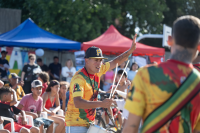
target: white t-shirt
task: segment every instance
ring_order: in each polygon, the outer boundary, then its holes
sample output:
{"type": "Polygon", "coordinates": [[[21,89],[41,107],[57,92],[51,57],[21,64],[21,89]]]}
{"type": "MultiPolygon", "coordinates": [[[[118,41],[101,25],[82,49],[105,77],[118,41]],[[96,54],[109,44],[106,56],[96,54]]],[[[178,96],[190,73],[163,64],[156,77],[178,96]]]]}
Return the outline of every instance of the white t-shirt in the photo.
{"type": "Polygon", "coordinates": [[[130,70],[128,73],[128,78],[131,82],[133,80],[137,72],[137,70],[135,71],[130,70]]]}
{"type": "Polygon", "coordinates": [[[77,72],[76,71],[75,67],[71,67],[70,69],[66,66],[62,68],[62,76],[65,77],[66,77],[66,81],[70,83],[72,78],[72,77],[71,78],[67,72],[72,72],[73,73],[72,76],[77,72]]]}
{"type": "Polygon", "coordinates": [[[116,99],[116,101],[117,105],[120,110],[123,110],[122,116],[124,119],[128,119],[129,112],[124,108],[125,102],[127,102],[123,99],[116,99]]]}

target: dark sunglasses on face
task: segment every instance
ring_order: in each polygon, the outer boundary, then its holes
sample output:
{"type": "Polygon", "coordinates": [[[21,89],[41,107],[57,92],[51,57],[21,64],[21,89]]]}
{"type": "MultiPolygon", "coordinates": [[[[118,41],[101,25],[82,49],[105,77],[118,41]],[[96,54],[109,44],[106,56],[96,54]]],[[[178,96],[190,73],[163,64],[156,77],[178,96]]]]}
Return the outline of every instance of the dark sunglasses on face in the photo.
{"type": "Polygon", "coordinates": [[[34,60],[34,58],[30,58],[30,60],[34,60]]]}

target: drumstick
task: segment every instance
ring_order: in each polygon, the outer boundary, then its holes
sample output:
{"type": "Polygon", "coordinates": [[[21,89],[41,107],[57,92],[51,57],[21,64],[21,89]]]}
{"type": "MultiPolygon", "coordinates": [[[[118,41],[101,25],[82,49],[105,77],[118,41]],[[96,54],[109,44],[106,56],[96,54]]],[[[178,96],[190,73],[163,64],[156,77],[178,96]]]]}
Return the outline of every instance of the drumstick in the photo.
{"type": "MultiPolygon", "coordinates": [[[[118,64],[117,62],[116,67],[114,78],[113,83],[111,90],[111,93],[109,93],[112,94],[113,89],[116,77],[117,73],[118,64]]],[[[109,99],[111,98],[111,96],[110,94],[109,99]]]]}
{"type": "Polygon", "coordinates": [[[111,98],[113,96],[116,90],[116,89],[118,86],[125,71],[129,63],[129,59],[128,61],[125,68],[124,69],[124,70],[116,86],[114,90],[111,95],[111,98]]]}

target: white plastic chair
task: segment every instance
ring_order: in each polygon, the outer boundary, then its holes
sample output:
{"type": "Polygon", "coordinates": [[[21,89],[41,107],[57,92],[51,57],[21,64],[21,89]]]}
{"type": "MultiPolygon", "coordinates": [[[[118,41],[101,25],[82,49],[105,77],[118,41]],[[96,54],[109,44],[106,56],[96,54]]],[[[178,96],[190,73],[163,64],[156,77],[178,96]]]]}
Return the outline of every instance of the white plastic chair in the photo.
{"type": "MultiPolygon", "coordinates": [[[[3,119],[11,122],[11,133],[17,133],[19,132],[15,132],[14,121],[12,118],[8,118],[8,117],[1,116],[3,119]]],[[[26,118],[25,118],[27,122],[27,125],[33,126],[33,117],[29,115],[26,115],[26,118]]],[[[20,119],[21,115],[21,114],[17,115],[16,114],[16,118],[19,122],[21,118],[20,119]]],[[[3,124],[0,124],[0,129],[4,129],[3,126],[3,124]]]]}
{"type": "Polygon", "coordinates": [[[19,105],[20,101],[16,101],[18,102],[13,106],[17,107],[19,105]]]}
{"type": "MultiPolygon", "coordinates": [[[[47,112],[41,112],[41,117],[48,119],[48,115],[47,112]]],[[[61,108],[60,111],[59,109],[57,113],[59,113],[56,115],[64,116],[64,112],[61,108]]],[[[53,133],[55,133],[56,126],[59,124],[54,123],[53,128],[53,133]]],[[[44,133],[46,133],[46,129],[45,128],[44,133]]],[[[50,110],[53,110],[53,108],[50,108],[50,110]]]]}

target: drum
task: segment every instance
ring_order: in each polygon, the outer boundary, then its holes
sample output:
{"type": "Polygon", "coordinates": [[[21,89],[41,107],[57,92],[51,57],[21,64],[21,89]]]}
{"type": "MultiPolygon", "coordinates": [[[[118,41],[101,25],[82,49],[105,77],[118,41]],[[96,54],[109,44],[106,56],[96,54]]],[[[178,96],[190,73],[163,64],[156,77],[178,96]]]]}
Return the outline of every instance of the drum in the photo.
{"type": "Polygon", "coordinates": [[[91,124],[87,132],[88,133],[109,133],[106,131],[107,130],[97,125],[91,124]]]}

